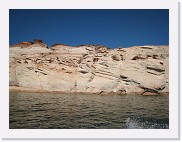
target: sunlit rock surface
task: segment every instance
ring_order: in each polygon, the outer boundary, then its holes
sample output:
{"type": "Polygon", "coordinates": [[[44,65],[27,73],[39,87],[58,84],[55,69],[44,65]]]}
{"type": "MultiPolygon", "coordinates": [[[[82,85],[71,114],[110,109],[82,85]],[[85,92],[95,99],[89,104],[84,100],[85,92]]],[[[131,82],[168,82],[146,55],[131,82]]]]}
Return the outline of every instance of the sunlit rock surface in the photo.
{"type": "Polygon", "coordinates": [[[40,40],[36,40],[33,42],[23,42],[9,48],[10,55],[9,74],[9,84],[11,90],[46,91],[50,91],[70,93],[94,93],[101,94],[108,93],[127,94],[132,93],[145,95],[164,94],[169,93],[168,69],[169,71],[168,58],[168,46],[136,46],[128,48],[109,49],[108,47],[96,45],[82,45],[74,47],[62,44],[55,44],[49,48],[40,40]]]}

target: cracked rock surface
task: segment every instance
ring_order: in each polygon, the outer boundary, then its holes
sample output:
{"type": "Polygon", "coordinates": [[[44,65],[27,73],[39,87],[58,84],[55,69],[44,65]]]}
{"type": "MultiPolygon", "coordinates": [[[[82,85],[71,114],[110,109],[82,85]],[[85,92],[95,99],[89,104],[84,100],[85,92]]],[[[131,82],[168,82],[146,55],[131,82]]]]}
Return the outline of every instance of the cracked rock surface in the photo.
{"type": "Polygon", "coordinates": [[[25,42],[9,48],[10,57],[9,62],[9,80],[10,90],[18,90],[49,91],[70,93],[93,93],[102,94],[106,93],[127,94],[155,95],[169,93],[169,83],[168,74],[169,70],[168,59],[168,46],[137,46],[126,48],[110,49],[104,46],[84,45],[73,47],[62,44],[56,44],[50,48],[41,42],[37,43],[25,42]]]}

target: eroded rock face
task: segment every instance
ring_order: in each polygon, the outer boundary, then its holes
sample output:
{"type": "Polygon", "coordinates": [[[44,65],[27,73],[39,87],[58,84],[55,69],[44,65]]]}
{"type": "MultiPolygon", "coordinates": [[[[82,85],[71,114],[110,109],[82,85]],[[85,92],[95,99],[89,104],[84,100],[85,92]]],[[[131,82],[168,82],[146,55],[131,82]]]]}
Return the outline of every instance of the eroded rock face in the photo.
{"type": "Polygon", "coordinates": [[[34,43],[36,44],[40,44],[44,42],[43,41],[39,39],[34,39],[34,43]]]}
{"type": "Polygon", "coordinates": [[[39,47],[48,48],[48,47],[45,43],[44,44],[42,40],[38,39],[34,39],[34,42],[21,42],[17,44],[10,46],[11,47],[22,48],[26,48],[39,47]]]}
{"type": "Polygon", "coordinates": [[[30,46],[34,43],[32,42],[21,42],[19,43],[11,46],[14,47],[18,47],[25,48],[30,46]]]}
{"type": "MultiPolygon", "coordinates": [[[[139,46],[127,48],[113,49],[108,49],[107,47],[103,47],[87,45],[76,47],[67,46],[62,44],[56,44],[50,49],[42,47],[36,48],[32,43],[31,48],[10,48],[10,81],[9,79],[10,86],[16,86],[16,88],[28,88],[36,90],[68,92],[93,93],[103,94],[106,93],[128,94],[132,93],[146,95],[168,93],[169,91],[168,66],[168,46],[139,46]]],[[[38,45],[41,43],[35,43],[38,45]]]]}

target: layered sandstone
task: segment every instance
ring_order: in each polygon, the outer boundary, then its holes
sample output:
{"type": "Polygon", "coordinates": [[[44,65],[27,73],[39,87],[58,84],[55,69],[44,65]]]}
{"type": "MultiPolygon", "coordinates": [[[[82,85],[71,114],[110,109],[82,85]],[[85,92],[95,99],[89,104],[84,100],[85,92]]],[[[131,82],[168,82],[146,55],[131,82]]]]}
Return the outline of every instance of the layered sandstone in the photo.
{"type": "Polygon", "coordinates": [[[10,89],[20,90],[41,91],[49,91],[71,93],[95,93],[102,94],[106,93],[129,94],[140,94],[144,95],[169,93],[168,64],[168,46],[138,46],[127,48],[110,49],[104,46],[94,45],[84,45],[73,47],[62,44],[56,44],[49,48],[45,48],[46,46],[42,46],[43,43],[35,43],[23,48],[19,47],[13,48],[10,47],[10,61],[9,68],[10,66],[9,81],[10,89]],[[35,44],[38,46],[33,46],[35,44]]]}

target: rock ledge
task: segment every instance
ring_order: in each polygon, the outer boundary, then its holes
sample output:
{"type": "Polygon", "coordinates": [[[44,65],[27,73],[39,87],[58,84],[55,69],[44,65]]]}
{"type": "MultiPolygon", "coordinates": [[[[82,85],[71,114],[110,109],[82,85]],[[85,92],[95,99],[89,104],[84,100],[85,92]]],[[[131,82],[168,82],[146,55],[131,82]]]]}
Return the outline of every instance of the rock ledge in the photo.
{"type": "Polygon", "coordinates": [[[10,49],[10,61],[9,68],[10,66],[9,80],[10,90],[45,92],[83,93],[109,94],[133,94],[150,95],[169,94],[169,83],[168,74],[169,70],[168,59],[168,46],[138,46],[127,48],[110,49],[104,46],[85,45],[73,47],[62,44],[56,44],[49,48],[40,40],[36,40],[33,42],[23,42],[13,46],[10,49]]]}

